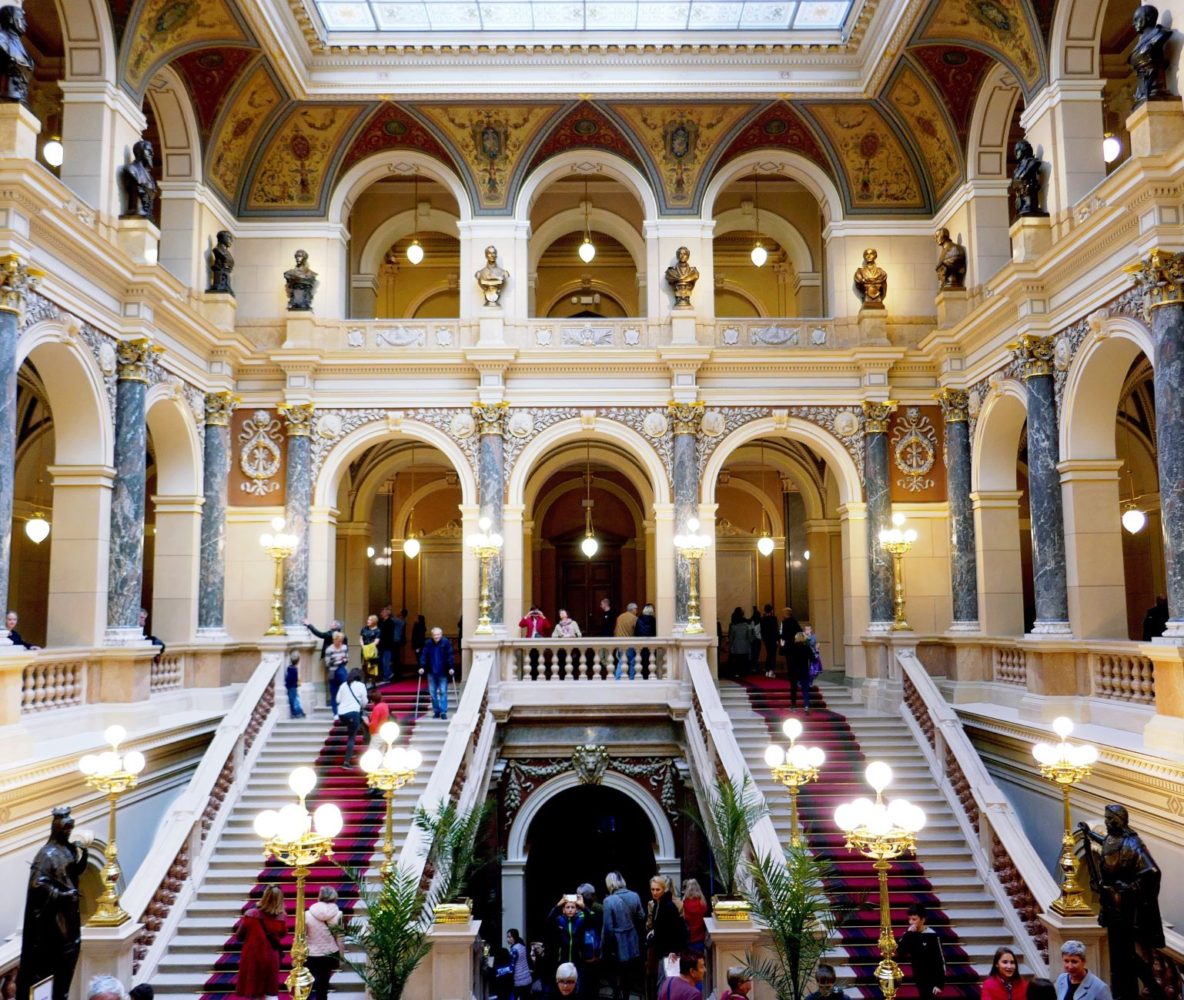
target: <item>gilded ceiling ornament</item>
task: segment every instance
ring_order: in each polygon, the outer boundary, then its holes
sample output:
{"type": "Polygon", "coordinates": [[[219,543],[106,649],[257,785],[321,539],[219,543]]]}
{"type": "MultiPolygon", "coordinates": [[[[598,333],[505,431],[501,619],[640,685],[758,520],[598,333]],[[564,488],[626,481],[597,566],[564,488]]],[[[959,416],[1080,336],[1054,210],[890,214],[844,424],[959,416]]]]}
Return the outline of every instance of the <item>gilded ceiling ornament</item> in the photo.
{"type": "Polygon", "coordinates": [[[962,173],[960,159],[956,151],[960,149],[960,144],[951,130],[931,91],[918,74],[906,63],[902,66],[888,95],[889,101],[909,125],[917,152],[928,169],[935,198],[940,201],[959,180],[962,173]]]}
{"type": "Polygon", "coordinates": [[[204,394],[204,419],[207,426],[228,426],[232,414],[239,400],[232,392],[223,391],[204,394]]]}
{"type": "Polygon", "coordinates": [[[362,105],[320,104],[301,107],[291,113],[273,134],[261,156],[257,158],[247,208],[313,208],[320,204],[323,184],[330,166],[334,161],[343,142],[364,110],[362,105]]]}
{"type": "Polygon", "coordinates": [[[1035,377],[1052,375],[1055,358],[1055,339],[1050,336],[1027,334],[1007,346],[1016,360],[1021,364],[1022,376],[1025,380],[1035,377]]]}
{"type": "Polygon", "coordinates": [[[969,418],[969,393],[965,390],[946,387],[934,395],[941,406],[945,423],[967,422],[969,418]]]}
{"type": "Polygon", "coordinates": [[[198,47],[195,43],[206,41],[223,43],[247,40],[239,23],[223,0],[148,0],[141,8],[136,23],[128,25],[129,48],[126,67],[127,82],[135,90],[141,86],[150,70],[164,57],[184,47],[188,50],[198,47]]]}
{"type": "Polygon", "coordinates": [[[584,744],[575,746],[572,757],[572,768],[582,784],[597,785],[601,784],[610,762],[610,755],[607,747],[603,745],[584,744]]]}
{"type": "Polygon", "coordinates": [[[903,417],[897,421],[892,437],[894,463],[903,476],[896,483],[910,493],[920,493],[932,488],[936,484],[929,476],[937,458],[937,438],[936,431],[928,417],[922,414],[918,407],[907,407],[903,417]]]}
{"type": "Polygon", "coordinates": [[[869,434],[874,433],[887,433],[891,414],[895,411],[898,404],[894,399],[885,401],[863,401],[862,406],[864,421],[864,432],[869,434]]]}
{"type": "Polygon", "coordinates": [[[852,206],[857,208],[883,206],[923,208],[926,204],[923,190],[911,161],[900,139],[873,105],[864,103],[812,104],[808,111],[827,135],[841,160],[852,206]]]}
{"type": "Polygon", "coordinates": [[[280,489],[274,478],[280,470],[282,455],[278,442],[282,424],[266,410],[256,410],[243,424],[238,436],[240,445],[239,466],[247,481],[240,484],[241,491],[254,496],[265,496],[280,489]]]}
{"type": "Polygon", "coordinates": [[[706,405],[702,402],[683,402],[671,401],[666,408],[673,425],[673,431],[675,435],[689,434],[698,436],[706,405]]]}
{"type": "Polygon", "coordinates": [[[40,269],[24,263],[16,253],[8,253],[0,257],[0,311],[21,315],[24,308],[26,294],[35,288],[45,273],[40,269]]]}
{"type": "Polygon", "coordinates": [[[508,402],[488,403],[477,402],[472,405],[472,414],[476,422],[480,435],[491,435],[504,436],[505,430],[505,423],[509,407],[508,402]]]}
{"type": "Polygon", "coordinates": [[[1123,268],[1126,272],[1132,275],[1136,286],[1142,290],[1143,296],[1144,314],[1149,320],[1151,311],[1163,305],[1184,303],[1184,253],[1177,253],[1155,248],[1143,261],[1123,268]]]}
{"type": "Polygon", "coordinates": [[[286,429],[288,437],[307,437],[311,435],[312,422],[316,405],[312,403],[304,403],[290,404],[284,403],[277,407],[278,412],[283,416],[286,422],[286,429]]]}
{"type": "Polygon", "coordinates": [[[138,381],[146,383],[149,381],[149,370],[156,356],[164,352],[164,348],[153,344],[149,338],[138,338],[130,340],[117,341],[116,351],[117,355],[117,376],[120,381],[138,381]]]}

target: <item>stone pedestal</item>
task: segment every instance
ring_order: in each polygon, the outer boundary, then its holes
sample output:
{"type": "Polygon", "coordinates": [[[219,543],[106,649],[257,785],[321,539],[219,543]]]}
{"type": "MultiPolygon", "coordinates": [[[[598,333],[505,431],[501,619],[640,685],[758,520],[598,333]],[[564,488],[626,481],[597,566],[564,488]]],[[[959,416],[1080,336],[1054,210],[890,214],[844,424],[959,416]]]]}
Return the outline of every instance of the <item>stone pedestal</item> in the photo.
{"type": "Polygon", "coordinates": [[[41,124],[35,115],[21,103],[2,103],[0,107],[0,159],[36,159],[37,137],[41,130],[41,124]]]}
{"type": "Polygon", "coordinates": [[[964,289],[951,290],[940,290],[935,299],[938,322],[938,327],[945,329],[957,325],[966,315],[969,310],[969,293],[964,289]]]}
{"type": "Polygon", "coordinates": [[[469,924],[433,925],[428,934],[432,946],[431,951],[415,970],[408,982],[405,992],[405,996],[431,998],[435,1000],[470,1000],[480,994],[480,974],[479,969],[481,940],[479,936],[480,921],[470,920],[469,924]]]}
{"type": "Polygon", "coordinates": [[[98,700],[105,703],[133,703],[147,700],[150,694],[151,674],[151,664],[159,648],[148,642],[141,631],[139,644],[120,647],[110,646],[96,654],[98,658],[98,700]]]}
{"type": "Polygon", "coordinates": [[[671,343],[677,345],[693,345],[697,343],[696,322],[696,317],[693,310],[680,311],[676,310],[671,312],[671,343]]]}
{"type": "Polygon", "coordinates": [[[1051,247],[1051,220],[1047,217],[1022,217],[1013,222],[1009,230],[1012,247],[1012,260],[1017,263],[1031,262],[1044,254],[1051,247]]]}
{"type": "Polygon", "coordinates": [[[857,317],[860,345],[887,346],[889,342],[887,331],[887,313],[885,309],[861,308],[857,317]]]}
{"type": "Polygon", "coordinates": [[[234,331],[237,304],[234,296],[227,293],[217,293],[207,292],[202,295],[200,304],[201,312],[208,321],[220,329],[229,332],[234,331]]]}
{"type": "MultiPolygon", "coordinates": [[[[746,952],[757,952],[764,927],[751,920],[745,921],[718,921],[713,917],[706,917],[709,964],[709,984],[715,996],[719,996],[727,986],[727,970],[731,967],[744,967],[746,952]]],[[[754,983],[750,997],[759,1000],[774,996],[766,983],[754,983]]]]}
{"type": "Polygon", "coordinates": [[[133,982],[134,941],[142,926],[134,917],[118,927],[98,927],[87,925],[82,928],[81,950],[70,992],[71,1000],[79,1000],[86,995],[86,986],[95,975],[112,975],[127,987],[133,982]]]}
{"type": "Polygon", "coordinates": [[[34,661],[35,654],[23,647],[17,647],[9,644],[0,651],[0,727],[20,722],[22,698],[23,677],[24,669],[34,661]]]}
{"type": "Polygon", "coordinates": [[[311,312],[289,313],[286,322],[286,333],[285,340],[282,346],[286,348],[303,347],[316,347],[316,320],[311,312]]]}
{"type": "Polygon", "coordinates": [[[1184,108],[1179,97],[1164,101],[1147,101],[1133,112],[1127,119],[1125,124],[1130,136],[1130,151],[1132,156],[1143,157],[1168,153],[1184,140],[1184,108]]]}
{"type": "Polygon", "coordinates": [[[492,307],[483,307],[478,319],[478,346],[500,346],[505,344],[505,312],[500,306],[492,307]]]}
{"type": "Polygon", "coordinates": [[[150,219],[138,218],[119,219],[116,235],[116,241],[121,250],[128,254],[136,264],[156,265],[159,255],[160,231],[150,219]]]}
{"type": "Polygon", "coordinates": [[[1055,979],[1060,972],[1061,962],[1060,952],[1064,941],[1077,940],[1086,946],[1086,967],[1105,982],[1109,981],[1109,962],[1108,945],[1105,930],[1099,926],[1095,916],[1064,916],[1048,910],[1038,915],[1048,932],[1048,947],[1050,978],[1055,979]]]}

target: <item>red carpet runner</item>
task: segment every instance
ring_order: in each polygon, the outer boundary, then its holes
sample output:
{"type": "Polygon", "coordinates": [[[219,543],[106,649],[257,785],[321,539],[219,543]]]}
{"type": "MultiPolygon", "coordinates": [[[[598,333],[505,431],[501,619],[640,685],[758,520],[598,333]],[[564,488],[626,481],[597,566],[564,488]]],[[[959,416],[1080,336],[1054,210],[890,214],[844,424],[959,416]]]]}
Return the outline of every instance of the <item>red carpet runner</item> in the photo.
{"type": "MultiPolygon", "coordinates": [[[[878,944],[879,922],[877,877],[871,862],[855,851],[848,851],[833,818],[836,806],[862,796],[875,797],[863,777],[867,761],[845,717],[826,708],[825,701],[817,687],[813,688],[811,715],[793,712],[805,725],[801,743],[824,748],[827,757],[818,781],[804,787],[799,796],[799,814],[807,842],[817,855],[833,863],[836,875],[828,882],[828,892],[838,901],[862,904],[848,917],[839,933],[855,974],[854,983],[865,997],[880,996],[872,974],[880,958],[878,944]]],[[[978,998],[980,979],[964,952],[920,861],[902,859],[894,862],[889,877],[892,923],[898,939],[907,927],[906,908],[915,903],[925,904],[929,912],[929,924],[942,938],[947,968],[947,984],[941,998],[978,998]]],[[[789,684],[785,679],[756,676],[743,679],[753,709],[766,720],[771,736],[783,744],[782,722],[791,714],[789,684]]],[[[918,994],[911,981],[910,968],[905,965],[905,978],[897,995],[904,1000],[915,1000],[918,994]]],[[[774,808],[785,807],[785,802],[776,802],[774,808]]]]}
{"type": "MultiPolygon", "coordinates": [[[[315,902],[321,886],[333,886],[339,894],[338,904],[344,913],[349,914],[357,902],[357,891],[338,866],[357,869],[368,863],[382,834],[384,803],[381,797],[368,797],[365,774],[356,765],[347,771],[341,767],[347,736],[345,725],[337,721],[332,726],[314,765],[318,782],[307,804],[310,812],[323,802],[334,802],[340,807],[345,821],[342,832],[334,841],[334,858],[313,868],[305,883],[306,908],[315,902]]],[[[258,900],[267,884],[277,883],[283,887],[289,928],[281,963],[281,980],[275,992],[283,999],[289,996],[282,984],[290,968],[290,949],[295,917],[295,882],[292,871],[271,859],[260,872],[242,909],[243,913],[258,900]]],[[[223,945],[223,952],[214,964],[215,973],[206,981],[201,1000],[217,1000],[234,995],[241,945],[232,934],[223,945]]],[[[414,726],[416,682],[412,680],[384,685],[381,689],[384,701],[391,707],[391,717],[400,724],[400,744],[406,746],[414,726]]],[[[355,746],[355,760],[360,758],[367,745],[359,741],[355,746]]],[[[425,695],[422,705],[426,712],[428,703],[425,695]]],[[[289,800],[297,801],[293,792],[289,800]]]]}

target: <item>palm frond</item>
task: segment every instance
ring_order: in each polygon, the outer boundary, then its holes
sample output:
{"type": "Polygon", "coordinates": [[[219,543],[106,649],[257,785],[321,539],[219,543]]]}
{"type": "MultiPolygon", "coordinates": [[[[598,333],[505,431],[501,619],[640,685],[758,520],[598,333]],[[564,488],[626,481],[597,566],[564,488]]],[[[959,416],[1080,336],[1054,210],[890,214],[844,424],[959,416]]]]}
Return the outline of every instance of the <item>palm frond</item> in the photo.
{"type": "Polygon", "coordinates": [[[346,943],[364,953],[364,962],[352,961],[347,950],[342,950],[345,961],[359,976],[375,1000],[400,1000],[412,973],[430,952],[432,945],[428,935],[431,925],[427,894],[421,889],[418,876],[397,867],[392,875],[376,885],[360,877],[355,879],[366,912],[362,919],[349,921],[345,934],[346,943]]]}
{"type": "Polygon", "coordinates": [[[745,774],[739,785],[728,777],[721,779],[708,797],[708,808],[706,817],[691,811],[685,813],[703,832],[711,848],[716,872],[727,895],[736,895],[743,863],[752,827],[767,814],[768,809],[763,797],[753,784],[749,775],[745,774]]]}

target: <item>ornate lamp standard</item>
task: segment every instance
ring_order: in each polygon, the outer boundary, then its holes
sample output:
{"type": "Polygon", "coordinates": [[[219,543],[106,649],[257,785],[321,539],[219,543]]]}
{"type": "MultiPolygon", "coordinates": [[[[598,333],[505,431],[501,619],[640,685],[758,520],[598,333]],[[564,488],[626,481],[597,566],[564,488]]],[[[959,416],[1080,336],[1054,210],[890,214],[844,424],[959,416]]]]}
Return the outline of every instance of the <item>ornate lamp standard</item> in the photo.
{"type": "Polygon", "coordinates": [[[903,799],[897,799],[885,805],[882,793],[892,780],[891,768],[885,762],[875,761],[869,764],[865,772],[866,779],[876,792],[875,803],[863,797],[839,806],[835,813],[835,822],[844,835],[847,848],[856,850],[873,861],[879,877],[880,926],[879,945],[882,958],[874,973],[885,1000],[893,1000],[902,972],[893,959],[896,950],[896,943],[892,928],[887,878],[893,860],[907,852],[915,854],[917,833],[924,827],[925,815],[920,808],[903,799]]]}
{"type": "Polygon", "coordinates": [[[1042,742],[1035,744],[1032,753],[1040,768],[1041,775],[1061,788],[1063,795],[1063,811],[1064,829],[1061,854],[1058,863],[1061,873],[1061,896],[1050,905],[1060,915],[1092,915],[1093,911],[1083,897],[1083,892],[1078,879],[1080,864],[1075,852],[1075,840],[1071,823],[1070,793],[1073,786],[1089,776],[1092,766],[1098,758],[1097,748],[1089,744],[1070,744],[1067,739],[1074,727],[1070,719],[1062,716],[1053,721],[1053,729],[1062,741],[1055,746],[1042,742]]]}
{"type": "Polygon", "coordinates": [[[275,578],[272,603],[272,621],[264,635],[285,635],[283,619],[283,562],[292,555],[300,542],[296,535],[284,533],[285,522],[283,517],[272,518],[272,527],[275,533],[265,533],[260,536],[260,543],[266,552],[275,562],[275,578]]]}
{"type": "Polygon", "coordinates": [[[787,751],[774,743],[769,745],[765,752],[765,759],[771,770],[773,778],[789,790],[791,805],[791,834],[790,845],[795,848],[803,846],[798,817],[798,792],[800,787],[818,778],[820,768],[825,761],[825,754],[821,747],[809,747],[796,743],[803,730],[802,722],[795,718],[787,718],[783,724],[783,732],[791,743],[787,751]]]}
{"type": "Polygon", "coordinates": [[[296,882],[295,928],[291,952],[291,971],[285,982],[293,1000],[307,1000],[314,980],[305,965],[308,953],[305,922],[304,885],[311,866],[332,855],[332,838],[339,834],[343,826],[341,810],[333,803],[322,803],[311,816],[305,805],[306,797],[316,785],[316,774],[310,767],[296,767],[289,776],[289,787],[299,796],[299,804],[291,803],[278,810],[263,810],[256,817],[254,824],[255,833],[264,841],[264,857],[273,856],[284,865],[293,869],[296,882]]]}
{"type": "Polygon", "coordinates": [[[413,779],[416,771],[422,765],[422,755],[416,749],[395,747],[393,743],[399,736],[399,726],[389,720],[380,727],[378,735],[386,744],[385,752],[372,745],[360,758],[360,767],[367,775],[368,788],[382,790],[385,800],[385,831],[383,847],[385,861],[381,868],[382,877],[387,878],[394,872],[393,807],[393,793],[413,779]]]}
{"type": "Polygon", "coordinates": [[[893,631],[912,630],[905,617],[905,599],[902,557],[908,553],[918,537],[915,529],[904,529],[905,515],[895,512],[892,516],[893,528],[881,529],[878,536],[879,544],[892,556],[894,581],[894,614],[893,631]]]}
{"type": "Polygon", "coordinates": [[[145,766],[145,756],[137,750],[120,755],[118,746],[127,738],[127,732],[123,726],[111,725],[103,734],[111,749],[98,755],[87,754],[80,759],[79,766],[88,786],[105,794],[109,803],[108,834],[104,855],[105,862],[101,875],[104,889],[98,901],[96,910],[88,922],[93,926],[118,926],[130,919],[129,914],[121,907],[116,886],[121,875],[116,838],[116,818],[117,800],[121,794],[136,787],[139,774],[145,766]]]}
{"type": "Polygon", "coordinates": [[[479,619],[474,634],[488,635],[493,633],[490,615],[491,602],[489,581],[490,577],[490,560],[499,553],[504,543],[503,537],[499,533],[491,532],[492,520],[487,516],[482,516],[478,522],[479,532],[469,535],[466,542],[479,558],[480,574],[480,592],[479,619]]]}
{"type": "Polygon", "coordinates": [[[699,562],[712,542],[710,536],[699,533],[700,521],[692,516],[686,523],[687,533],[676,535],[673,540],[675,546],[687,560],[689,565],[689,590],[687,608],[687,623],[684,629],[684,634],[700,634],[704,631],[701,623],[699,611],[699,562]]]}

